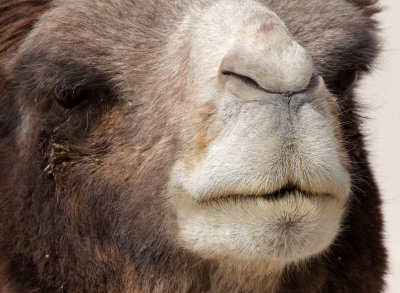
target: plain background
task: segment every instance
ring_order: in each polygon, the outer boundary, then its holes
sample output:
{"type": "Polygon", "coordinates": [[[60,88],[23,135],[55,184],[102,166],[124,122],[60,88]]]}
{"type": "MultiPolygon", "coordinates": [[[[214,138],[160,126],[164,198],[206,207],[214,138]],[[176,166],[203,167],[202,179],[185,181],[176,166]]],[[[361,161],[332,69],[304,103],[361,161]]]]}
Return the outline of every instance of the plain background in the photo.
{"type": "Polygon", "coordinates": [[[383,211],[386,223],[385,232],[386,245],[389,253],[390,268],[387,278],[387,293],[400,293],[400,287],[400,0],[380,0],[381,5],[385,10],[377,17],[380,21],[381,33],[381,38],[383,42],[383,50],[372,74],[361,81],[361,86],[358,91],[358,97],[367,110],[367,120],[362,131],[367,135],[367,142],[374,173],[383,197],[383,211]]]}

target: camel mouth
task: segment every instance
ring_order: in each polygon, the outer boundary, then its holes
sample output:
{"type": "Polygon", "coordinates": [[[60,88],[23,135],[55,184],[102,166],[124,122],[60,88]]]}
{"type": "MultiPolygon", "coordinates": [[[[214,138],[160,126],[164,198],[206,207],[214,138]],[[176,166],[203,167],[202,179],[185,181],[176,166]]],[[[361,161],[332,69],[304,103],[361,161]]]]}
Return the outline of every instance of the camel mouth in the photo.
{"type": "Polygon", "coordinates": [[[276,201],[284,199],[291,195],[295,195],[308,198],[325,196],[323,197],[334,197],[329,193],[320,191],[316,192],[308,190],[302,188],[297,185],[287,184],[271,192],[258,194],[227,194],[214,197],[210,197],[206,199],[199,200],[198,203],[209,203],[225,201],[230,201],[237,202],[253,200],[262,199],[269,201],[276,201]]]}
{"type": "Polygon", "coordinates": [[[288,184],[270,193],[264,194],[260,196],[266,199],[274,200],[282,198],[288,195],[289,194],[301,194],[299,195],[310,197],[323,195],[327,195],[327,193],[319,192],[315,192],[303,189],[296,185],[288,184]]]}
{"type": "Polygon", "coordinates": [[[301,186],[286,184],[272,191],[267,190],[261,194],[243,192],[235,194],[218,195],[208,199],[196,200],[186,193],[179,193],[174,197],[170,197],[172,205],[176,207],[180,239],[185,247],[209,257],[211,251],[215,257],[231,257],[246,260],[262,259],[287,263],[300,261],[324,251],[333,241],[340,230],[342,216],[345,212],[345,203],[333,192],[327,191],[327,189],[307,189],[301,186]],[[212,227],[214,233],[209,232],[212,227]]]}

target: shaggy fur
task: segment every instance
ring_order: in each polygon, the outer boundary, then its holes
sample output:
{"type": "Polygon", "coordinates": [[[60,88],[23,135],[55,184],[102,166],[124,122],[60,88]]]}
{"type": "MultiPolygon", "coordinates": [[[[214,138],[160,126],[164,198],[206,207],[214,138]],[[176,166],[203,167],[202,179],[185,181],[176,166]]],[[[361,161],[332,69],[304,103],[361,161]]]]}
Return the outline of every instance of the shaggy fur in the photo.
{"type": "MultiPolygon", "coordinates": [[[[207,6],[208,1],[86,1],[0,0],[0,188],[0,292],[233,292],[382,292],[384,287],[383,277],[386,269],[386,254],[382,242],[382,221],[379,193],[372,175],[360,130],[361,116],[353,91],[345,86],[355,70],[361,75],[370,69],[379,48],[376,37],[376,22],[370,17],[379,10],[374,1],[364,0],[342,1],[262,1],[282,19],[293,36],[311,55],[317,73],[323,77],[330,91],[338,97],[340,126],[345,150],[349,158],[352,183],[352,195],[341,233],[327,252],[296,265],[288,265],[281,275],[269,274],[265,264],[234,263],[205,259],[177,245],[174,239],[176,232],[175,215],[164,196],[170,169],[186,146],[180,143],[185,123],[178,118],[194,108],[183,99],[191,82],[188,45],[183,37],[176,33],[179,23],[195,2],[207,6]]],[[[201,121],[206,120],[212,109],[203,108],[197,118],[201,121]]],[[[199,150],[208,142],[199,140],[199,150]]]]}

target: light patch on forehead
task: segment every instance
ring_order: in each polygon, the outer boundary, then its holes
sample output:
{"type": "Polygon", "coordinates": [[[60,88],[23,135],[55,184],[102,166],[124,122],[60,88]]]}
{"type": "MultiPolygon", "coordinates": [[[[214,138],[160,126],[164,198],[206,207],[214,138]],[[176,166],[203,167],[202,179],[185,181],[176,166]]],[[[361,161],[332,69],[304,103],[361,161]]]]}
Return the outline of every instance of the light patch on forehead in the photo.
{"type": "Polygon", "coordinates": [[[281,24],[270,22],[272,23],[265,23],[260,26],[260,28],[256,31],[259,33],[263,33],[273,31],[276,27],[280,25],[281,24]]]}

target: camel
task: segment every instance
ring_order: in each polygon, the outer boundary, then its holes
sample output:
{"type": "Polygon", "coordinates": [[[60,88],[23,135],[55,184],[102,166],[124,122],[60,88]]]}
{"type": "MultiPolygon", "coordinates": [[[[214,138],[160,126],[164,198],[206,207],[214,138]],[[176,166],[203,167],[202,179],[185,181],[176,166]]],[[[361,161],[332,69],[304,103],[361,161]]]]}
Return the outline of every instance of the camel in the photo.
{"type": "Polygon", "coordinates": [[[371,70],[379,50],[375,13],[379,12],[379,4],[371,0],[306,1],[290,0],[120,0],[114,1],[0,0],[0,191],[0,291],[7,293],[30,292],[305,292],[383,292],[386,263],[380,195],[372,173],[360,128],[362,116],[354,90],[360,79],[371,70]]]}

